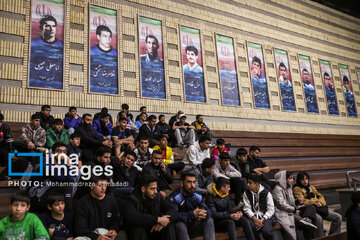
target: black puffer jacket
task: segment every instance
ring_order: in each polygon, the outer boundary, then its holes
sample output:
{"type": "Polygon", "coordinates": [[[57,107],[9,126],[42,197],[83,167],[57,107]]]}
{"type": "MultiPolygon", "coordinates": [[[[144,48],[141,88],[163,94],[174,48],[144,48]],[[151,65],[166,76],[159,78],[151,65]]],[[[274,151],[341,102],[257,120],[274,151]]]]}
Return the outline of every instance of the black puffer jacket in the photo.
{"type": "Polygon", "coordinates": [[[231,219],[231,214],[234,213],[232,210],[234,206],[228,194],[226,197],[222,197],[215,192],[213,188],[214,184],[210,184],[208,188],[209,195],[207,195],[206,200],[206,204],[210,209],[211,210],[214,221],[217,221],[225,219],[231,219]]]}

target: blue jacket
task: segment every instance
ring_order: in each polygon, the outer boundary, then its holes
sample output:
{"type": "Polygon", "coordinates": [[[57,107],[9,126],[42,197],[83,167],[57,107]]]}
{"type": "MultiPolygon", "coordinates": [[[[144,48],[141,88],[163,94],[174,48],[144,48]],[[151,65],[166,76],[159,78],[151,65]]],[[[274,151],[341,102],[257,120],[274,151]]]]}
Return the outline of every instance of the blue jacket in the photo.
{"type": "Polygon", "coordinates": [[[72,116],[67,113],[65,116],[64,121],[65,128],[70,129],[68,128],[73,128],[75,129],[80,126],[82,122],[82,118],[80,117],[77,119],[76,119],[72,116]]]}
{"type": "Polygon", "coordinates": [[[100,120],[101,119],[96,119],[95,121],[94,119],[93,126],[94,128],[100,138],[104,138],[102,137],[105,136],[111,135],[112,131],[112,125],[111,121],[106,127],[100,120]]]}
{"type": "Polygon", "coordinates": [[[201,205],[207,212],[207,216],[206,220],[207,220],[212,217],[211,216],[211,212],[209,208],[205,205],[204,199],[201,194],[195,193],[190,196],[183,192],[182,188],[178,188],[169,195],[167,199],[171,204],[175,206],[176,209],[179,213],[178,221],[182,221],[186,223],[187,224],[191,224],[198,220],[194,216],[193,210],[194,211],[198,206],[200,209],[201,205]]]}

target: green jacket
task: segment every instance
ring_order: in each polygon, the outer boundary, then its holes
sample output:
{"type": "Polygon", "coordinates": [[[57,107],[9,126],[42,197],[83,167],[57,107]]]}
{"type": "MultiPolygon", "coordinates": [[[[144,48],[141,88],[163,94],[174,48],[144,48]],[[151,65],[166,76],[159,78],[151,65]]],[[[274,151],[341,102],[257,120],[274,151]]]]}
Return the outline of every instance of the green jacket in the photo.
{"type": "Polygon", "coordinates": [[[53,128],[52,127],[48,129],[46,133],[46,144],[47,148],[52,148],[53,145],[57,142],[61,142],[65,144],[69,144],[70,143],[69,141],[68,130],[64,128],[62,130],[60,136],[60,138],[58,138],[53,128]]]}
{"type": "Polygon", "coordinates": [[[41,221],[35,214],[31,213],[26,213],[23,219],[14,223],[10,219],[10,215],[0,220],[0,240],[16,239],[31,240],[49,240],[50,238],[48,233],[41,221]]]}

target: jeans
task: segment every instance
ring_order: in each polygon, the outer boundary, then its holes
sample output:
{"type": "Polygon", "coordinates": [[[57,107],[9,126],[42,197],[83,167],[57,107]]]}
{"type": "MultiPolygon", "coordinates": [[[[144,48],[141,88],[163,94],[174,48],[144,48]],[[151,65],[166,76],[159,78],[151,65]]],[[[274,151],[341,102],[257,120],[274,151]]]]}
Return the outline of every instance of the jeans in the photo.
{"type": "Polygon", "coordinates": [[[196,221],[195,223],[187,225],[187,224],[181,221],[176,222],[175,224],[176,234],[177,240],[190,240],[188,231],[189,232],[193,232],[200,228],[201,228],[203,234],[204,240],[215,240],[215,235],[214,222],[212,218],[207,219],[209,220],[200,221],[196,221]]]}
{"type": "Polygon", "coordinates": [[[272,231],[272,219],[268,219],[263,222],[263,227],[257,231],[256,226],[252,219],[246,219],[249,221],[250,225],[251,226],[256,240],[260,240],[261,239],[259,233],[262,233],[263,237],[267,240],[274,240],[274,237],[272,231]]]}
{"type": "Polygon", "coordinates": [[[229,240],[235,240],[237,239],[236,234],[236,227],[238,226],[242,226],[246,236],[246,239],[250,240],[254,240],[255,238],[253,232],[249,223],[246,218],[247,217],[242,217],[237,221],[235,221],[231,219],[226,219],[220,220],[215,222],[215,225],[216,229],[219,229],[219,231],[227,230],[229,240]]]}

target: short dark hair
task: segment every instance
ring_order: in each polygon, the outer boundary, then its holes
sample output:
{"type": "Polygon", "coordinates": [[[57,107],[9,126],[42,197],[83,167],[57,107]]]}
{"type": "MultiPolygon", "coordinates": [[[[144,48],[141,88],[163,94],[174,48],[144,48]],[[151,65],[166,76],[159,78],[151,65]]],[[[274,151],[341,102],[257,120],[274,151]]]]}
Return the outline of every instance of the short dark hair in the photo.
{"type": "Polygon", "coordinates": [[[210,168],[215,165],[215,160],[211,158],[205,158],[203,161],[201,167],[202,165],[202,170],[205,170],[206,168],[210,168]]]}
{"type": "Polygon", "coordinates": [[[96,151],[96,157],[100,156],[101,157],[106,153],[110,153],[111,155],[112,151],[111,148],[107,146],[103,146],[99,147],[96,151]]]}
{"type": "Polygon", "coordinates": [[[103,174],[99,176],[97,176],[93,174],[91,177],[89,182],[92,183],[96,184],[98,181],[102,180],[106,180],[108,183],[110,180],[109,176],[108,178],[105,174],[103,174]]]}
{"type": "Polygon", "coordinates": [[[284,67],[286,71],[287,69],[287,68],[283,62],[282,61],[279,65],[279,69],[280,71],[280,67],[284,67]]]}
{"type": "Polygon", "coordinates": [[[224,145],[225,144],[225,140],[221,138],[220,138],[216,140],[216,144],[219,145],[224,145]]]}
{"type": "Polygon", "coordinates": [[[59,201],[65,202],[65,197],[63,193],[59,192],[52,192],[48,195],[47,200],[47,206],[48,204],[51,208],[53,204],[57,202],[61,202],[59,201]]]}
{"type": "Polygon", "coordinates": [[[55,152],[56,149],[60,147],[65,147],[66,148],[67,147],[65,143],[61,142],[56,142],[52,147],[52,152],[55,152]]]}
{"type": "Polygon", "coordinates": [[[148,121],[153,121],[151,120],[156,119],[158,118],[154,115],[150,115],[148,118],[148,121]]]}
{"type": "Polygon", "coordinates": [[[149,186],[151,183],[156,182],[157,182],[157,177],[153,175],[147,174],[141,174],[143,175],[139,177],[139,187],[142,188],[140,187],[145,187],[145,188],[149,186]]]}
{"type": "Polygon", "coordinates": [[[101,36],[101,32],[104,31],[109,32],[110,34],[110,38],[112,38],[112,32],[109,27],[108,27],[104,25],[99,25],[96,29],[96,35],[97,35],[101,36]]]}
{"type": "Polygon", "coordinates": [[[34,113],[31,117],[31,120],[40,119],[41,119],[41,118],[40,114],[35,113],[35,115],[34,113]]]}
{"type": "Polygon", "coordinates": [[[343,79],[343,83],[347,82],[348,84],[349,82],[349,80],[347,76],[344,76],[343,79]]]}
{"type": "Polygon", "coordinates": [[[142,106],[141,108],[140,106],[140,111],[143,111],[141,110],[148,108],[146,106],[142,106]]]}
{"type": "Polygon", "coordinates": [[[260,152],[261,152],[260,148],[256,146],[250,146],[249,151],[250,152],[258,150],[260,152]]]}
{"type": "Polygon", "coordinates": [[[101,118],[102,118],[111,117],[109,116],[111,115],[106,112],[101,112],[100,117],[101,118]]]}
{"type": "Polygon", "coordinates": [[[145,42],[147,42],[148,38],[152,38],[156,40],[157,44],[157,46],[159,46],[159,42],[157,38],[153,35],[149,34],[151,35],[147,35],[145,39],[145,42]]]}
{"type": "Polygon", "coordinates": [[[157,139],[159,141],[164,138],[169,139],[164,135],[162,134],[158,136],[157,139]]]}
{"type": "Polygon", "coordinates": [[[202,135],[201,137],[200,135],[199,142],[200,143],[207,141],[210,141],[211,143],[211,138],[210,137],[206,135],[202,135]]]}
{"type": "Polygon", "coordinates": [[[64,123],[62,119],[58,118],[56,118],[55,120],[54,118],[53,125],[64,125],[64,123]]]}
{"type": "Polygon", "coordinates": [[[100,112],[103,113],[108,113],[108,108],[104,107],[103,107],[100,112]]]}
{"type": "Polygon", "coordinates": [[[73,111],[71,110],[76,110],[78,109],[74,106],[70,106],[72,107],[69,107],[69,112],[73,111]]]}
{"type": "Polygon", "coordinates": [[[57,21],[53,16],[49,15],[44,15],[39,22],[40,23],[39,26],[40,29],[43,30],[43,27],[47,21],[53,21],[55,22],[55,26],[57,26],[57,21]]]}
{"type": "Polygon", "coordinates": [[[137,157],[134,151],[126,151],[124,155],[125,158],[127,155],[131,155],[132,156],[136,159],[137,157]]]}
{"type": "Polygon", "coordinates": [[[258,57],[254,56],[252,59],[252,63],[257,62],[259,65],[261,69],[262,65],[261,61],[258,57]]]}
{"type": "Polygon", "coordinates": [[[121,108],[124,109],[128,110],[129,109],[129,105],[125,103],[121,105],[121,108]]]}
{"type": "Polygon", "coordinates": [[[215,181],[215,185],[217,190],[219,190],[222,188],[220,187],[225,187],[226,185],[230,185],[230,181],[227,179],[223,177],[218,177],[215,181]]]}
{"type": "Polygon", "coordinates": [[[355,208],[359,206],[358,205],[360,202],[360,191],[357,191],[353,193],[351,197],[351,202],[352,200],[353,205],[355,208]]]}
{"type": "Polygon", "coordinates": [[[144,135],[142,136],[140,136],[139,141],[139,142],[142,141],[146,140],[149,141],[149,137],[144,135]]]}
{"type": "Polygon", "coordinates": [[[261,177],[259,175],[255,174],[250,174],[248,178],[248,180],[251,180],[256,183],[260,183],[261,181],[261,177]]]}
{"type": "Polygon", "coordinates": [[[324,74],[324,78],[326,76],[330,77],[329,73],[325,72],[324,74]]]}
{"type": "Polygon", "coordinates": [[[190,171],[185,171],[181,173],[180,181],[184,182],[187,176],[188,177],[196,177],[194,172],[190,171]]]}
{"type": "Polygon", "coordinates": [[[41,111],[43,111],[47,108],[50,108],[51,110],[51,106],[49,105],[44,105],[41,107],[41,111]]]}
{"type": "Polygon", "coordinates": [[[236,154],[236,156],[247,155],[248,153],[246,149],[244,148],[238,148],[236,154]]]}
{"type": "Polygon", "coordinates": [[[301,70],[303,71],[301,72],[310,72],[305,68],[301,70]]]}
{"type": "Polygon", "coordinates": [[[152,156],[155,154],[162,155],[162,151],[160,150],[154,150],[152,154],[152,156]]]}
{"type": "Polygon", "coordinates": [[[231,159],[231,155],[230,157],[229,153],[225,152],[220,153],[220,157],[219,155],[220,160],[231,159]]]}
{"type": "Polygon", "coordinates": [[[81,134],[79,132],[75,131],[75,132],[71,134],[69,138],[71,139],[80,138],[81,140],[81,134]]]}
{"type": "Polygon", "coordinates": [[[4,118],[3,114],[0,113],[0,121],[4,120],[4,118]]]}
{"type": "Polygon", "coordinates": [[[21,202],[25,202],[29,205],[31,202],[31,200],[28,192],[23,190],[21,190],[17,192],[11,196],[10,204],[14,204],[12,203],[16,201],[21,202]]]}
{"type": "Polygon", "coordinates": [[[185,54],[188,52],[186,51],[190,51],[194,52],[195,56],[198,56],[198,49],[193,45],[188,45],[190,46],[186,46],[185,50],[185,54]]]}
{"type": "Polygon", "coordinates": [[[204,115],[199,114],[197,115],[196,116],[196,120],[199,118],[203,116],[204,115]]]}
{"type": "Polygon", "coordinates": [[[160,119],[161,118],[166,116],[164,114],[160,114],[158,117],[159,121],[160,119]]]}
{"type": "Polygon", "coordinates": [[[301,181],[302,180],[304,180],[305,176],[310,180],[310,177],[308,173],[304,171],[299,171],[301,172],[298,172],[296,179],[296,181],[297,185],[302,186],[301,181]]]}
{"type": "Polygon", "coordinates": [[[139,116],[146,115],[147,117],[147,113],[143,112],[139,114],[139,116]]]}
{"type": "Polygon", "coordinates": [[[82,118],[84,121],[87,116],[92,117],[92,115],[88,113],[86,113],[82,115],[82,118]]]}
{"type": "Polygon", "coordinates": [[[286,179],[287,179],[294,174],[290,171],[286,171],[286,179]]]}
{"type": "Polygon", "coordinates": [[[118,122],[126,121],[127,123],[127,119],[123,117],[120,117],[118,120],[118,122]]]}

